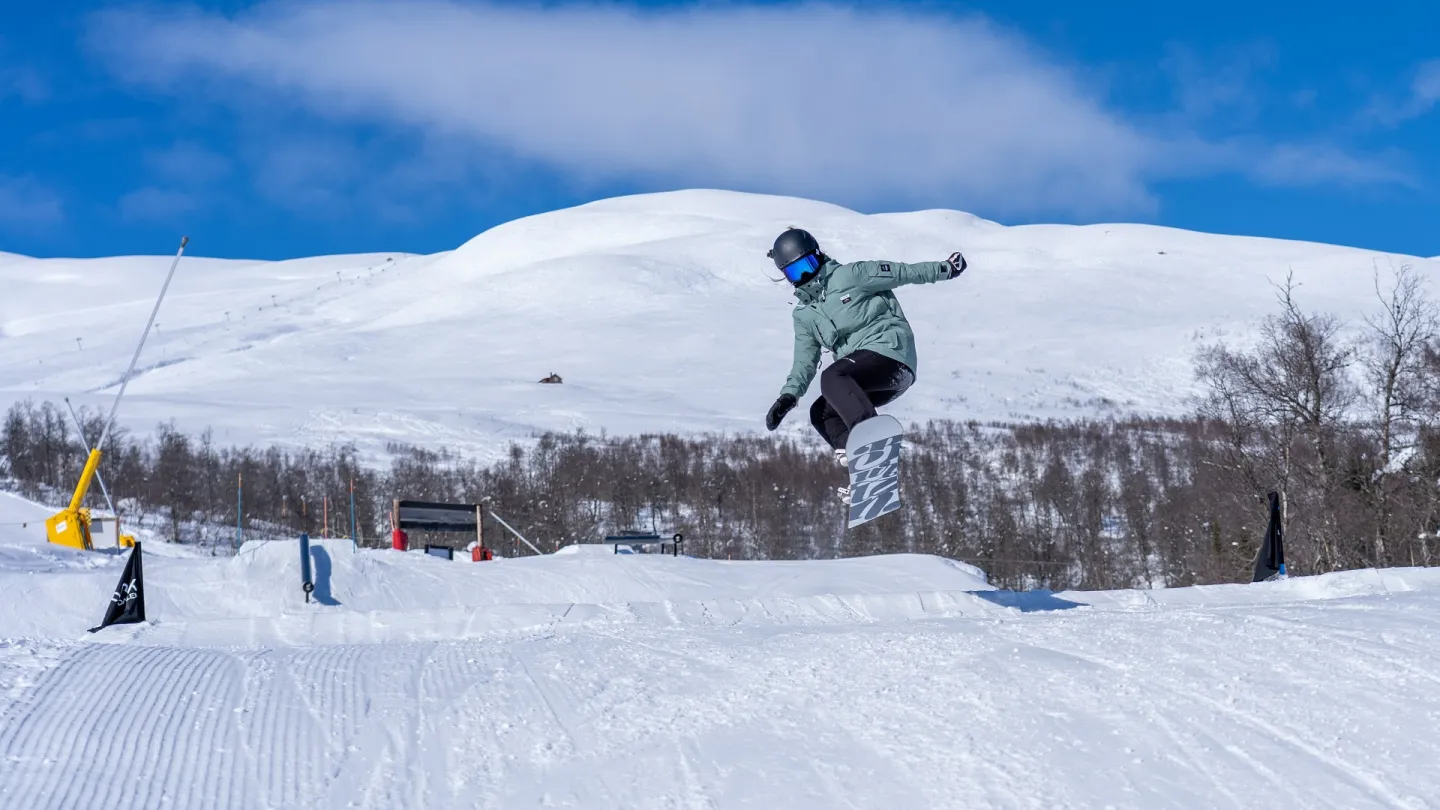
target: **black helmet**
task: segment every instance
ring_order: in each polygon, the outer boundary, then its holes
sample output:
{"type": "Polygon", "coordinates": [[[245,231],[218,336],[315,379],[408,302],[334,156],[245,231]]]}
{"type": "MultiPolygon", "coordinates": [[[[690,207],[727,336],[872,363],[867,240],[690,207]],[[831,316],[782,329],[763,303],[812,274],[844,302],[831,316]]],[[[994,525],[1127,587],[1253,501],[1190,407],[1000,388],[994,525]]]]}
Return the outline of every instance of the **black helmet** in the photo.
{"type": "Polygon", "coordinates": [[[814,278],[823,262],[823,255],[815,238],[807,231],[795,227],[785,231],[777,237],[772,248],[767,254],[792,284],[798,287],[814,278]]]}

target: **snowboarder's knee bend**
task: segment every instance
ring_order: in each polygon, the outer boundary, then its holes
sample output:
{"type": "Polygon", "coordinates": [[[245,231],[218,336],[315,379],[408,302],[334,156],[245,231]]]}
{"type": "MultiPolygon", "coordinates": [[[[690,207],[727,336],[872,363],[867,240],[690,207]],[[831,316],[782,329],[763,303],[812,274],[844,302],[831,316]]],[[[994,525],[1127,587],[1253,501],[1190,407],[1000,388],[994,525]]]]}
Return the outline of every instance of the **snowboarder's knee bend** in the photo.
{"type": "Polygon", "coordinates": [[[812,404],[810,408],[810,419],[812,426],[823,435],[825,435],[825,422],[829,415],[827,412],[827,403],[824,397],[820,396],[812,404]]]}
{"type": "Polygon", "coordinates": [[[828,444],[833,447],[844,448],[844,442],[839,440],[841,434],[846,433],[847,429],[844,422],[823,396],[816,399],[810,409],[810,420],[813,427],[828,444]]]}

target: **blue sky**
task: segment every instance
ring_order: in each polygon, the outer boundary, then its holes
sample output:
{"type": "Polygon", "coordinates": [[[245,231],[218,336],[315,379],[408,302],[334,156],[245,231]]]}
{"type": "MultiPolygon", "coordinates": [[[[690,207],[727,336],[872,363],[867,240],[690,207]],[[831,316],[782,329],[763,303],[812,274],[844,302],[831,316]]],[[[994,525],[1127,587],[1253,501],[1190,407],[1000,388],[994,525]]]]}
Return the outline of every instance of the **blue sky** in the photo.
{"type": "Polygon", "coordinates": [[[4,3],[0,15],[0,250],[41,256],[168,252],[183,232],[201,255],[272,258],[342,252],[443,250],[507,219],[623,193],[701,186],[811,196],[868,212],[953,207],[1007,223],[1141,221],[1209,231],[1324,241],[1419,255],[1440,255],[1440,6],[1431,2],[1095,2],[1040,0],[954,4],[554,4],[286,0],[273,3],[4,3]]]}

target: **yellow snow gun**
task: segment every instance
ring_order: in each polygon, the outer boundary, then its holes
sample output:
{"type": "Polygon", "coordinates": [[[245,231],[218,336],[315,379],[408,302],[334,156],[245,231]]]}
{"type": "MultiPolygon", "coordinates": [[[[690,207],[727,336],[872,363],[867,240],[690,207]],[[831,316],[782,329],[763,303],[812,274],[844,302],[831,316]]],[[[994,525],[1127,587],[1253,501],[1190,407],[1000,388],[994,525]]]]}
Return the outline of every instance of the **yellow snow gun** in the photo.
{"type": "MultiPolygon", "coordinates": [[[[82,550],[93,550],[91,531],[92,516],[90,510],[83,506],[92,479],[96,478],[104,444],[113,425],[118,409],[143,348],[188,242],[188,237],[183,237],[144,331],[136,348],[129,367],[122,377],[120,386],[99,440],[91,450],[69,505],[46,521],[47,539],[51,543],[82,550]]],[[[122,547],[134,547],[134,537],[119,534],[118,512],[116,518],[117,544],[122,547]]],[[[76,418],[77,430],[80,422],[76,418]]]]}
{"type": "Polygon", "coordinates": [[[98,447],[90,452],[76,489],[68,506],[48,519],[46,525],[48,542],[83,550],[93,550],[90,528],[91,520],[91,511],[82,505],[101,458],[101,452],[98,447]]]}

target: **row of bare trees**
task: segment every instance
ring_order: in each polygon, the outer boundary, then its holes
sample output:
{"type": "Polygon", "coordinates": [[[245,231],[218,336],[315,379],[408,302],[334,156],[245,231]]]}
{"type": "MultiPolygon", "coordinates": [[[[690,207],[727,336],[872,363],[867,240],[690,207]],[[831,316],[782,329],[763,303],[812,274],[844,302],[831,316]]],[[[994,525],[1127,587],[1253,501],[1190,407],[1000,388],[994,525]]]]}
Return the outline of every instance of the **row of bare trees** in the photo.
{"type": "Polygon", "coordinates": [[[1293,276],[1278,287],[1278,311],[1263,321],[1255,345],[1242,349],[1219,344],[1207,348],[1197,357],[1197,374],[1210,393],[1201,406],[1201,415],[1222,427],[1222,454],[1216,463],[1248,493],[1271,487],[1282,494],[1292,551],[1306,570],[1328,570],[1391,562],[1429,563],[1439,490],[1433,465],[1435,429],[1440,420],[1440,316],[1424,277],[1408,266],[1387,274],[1375,273],[1375,310],[1353,331],[1333,314],[1304,312],[1296,303],[1293,276]]]}
{"type": "MultiPolygon", "coordinates": [[[[686,533],[689,553],[720,558],[823,558],[892,552],[932,553],[972,561],[1009,587],[1104,588],[1183,585],[1244,579],[1265,527],[1267,491],[1284,495],[1291,572],[1312,573],[1353,567],[1433,564],[1440,503],[1440,319],[1420,275],[1403,268],[1376,281],[1377,313],[1352,330],[1331,314],[1304,312],[1290,280],[1279,286],[1277,311],[1262,324],[1252,344],[1208,346],[1196,356],[1196,372],[1209,394],[1194,417],[1003,425],[935,421],[909,430],[902,482],[906,508],[871,525],[847,532],[834,490],[844,475],[818,441],[747,435],[597,437],[584,434],[547,434],[513,447],[501,462],[485,465],[444,453],[394,446],[388,469],[362,466],[351,447],[294,450],[216,447],[207,433],[193,438],[164,425],[144,441],[119,431],[110,438],[103,470],[128,519],[150,522],[175,541],[230,545],[239,531],[249,537],[305,531],[349,535],[352,500],[357,534],[369,546],[386,542],[392,497],[483,503],[544,548],[633,529],[686,533]]],[[[0,472],[30,496],[62,500],[84,460],[82,443],[53,404],[20,403],[7,413],[0,439],[0,472]]],[[[100,434],[98,415],[81,414],[87,436],[100,434]]],[[[488,539],[508,536],[497,526],[486,526],[488,539]]]]}
{"type": "MultiPolygon", "coordinates": [[[[383,473],[359,465],[352,447],[335,447],[295,450],[217,447],[208,431],[195,438],[163,423],[148,440],[138,440],[122,429],[113,430],[107,439],[100,472],[124,521],[161,530],[172,542],[233,543],[236,528],[261,535],[305,531],[350,534],[350,492],[356,492],[357,526],[374,527],[383,473]]],[[[24,401],[9,408],[0,432],[0,471],[16,490],[29,497],[57,503],[68,499],[84,465],[86,445],[62,408],[51,403],[24,401]]],[[[81,408],[78,419],[87,438],[102,434],[103,415],[81,408]]],[[[86,504],[94,509],[106,506],[97,487],[92,486],[86,504]]]]}

